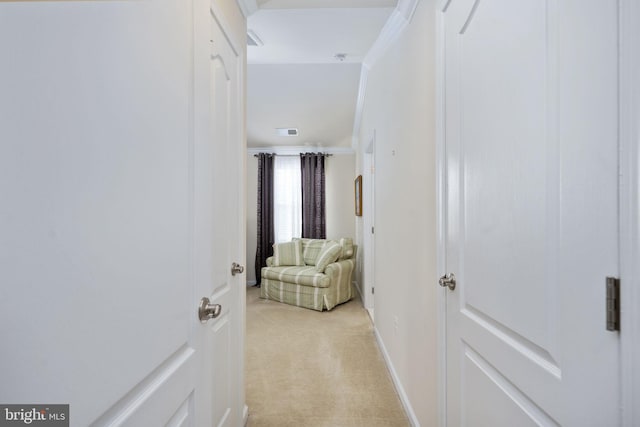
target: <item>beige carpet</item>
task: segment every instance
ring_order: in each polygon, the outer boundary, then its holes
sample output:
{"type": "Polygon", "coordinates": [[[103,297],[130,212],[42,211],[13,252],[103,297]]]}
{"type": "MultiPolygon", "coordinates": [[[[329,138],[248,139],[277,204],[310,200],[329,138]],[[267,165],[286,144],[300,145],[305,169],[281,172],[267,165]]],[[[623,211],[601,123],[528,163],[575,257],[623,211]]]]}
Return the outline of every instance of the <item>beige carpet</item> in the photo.
{"type": "Polygon", "coordinates": [[[247,288],[247,336],[246,397],[249,408],[249,427],[286,427],[409,426],[408,421],[376,343],[369,317],[357,298],[328,312],[318,312],[259,298],[259,288],[247,288]]]}

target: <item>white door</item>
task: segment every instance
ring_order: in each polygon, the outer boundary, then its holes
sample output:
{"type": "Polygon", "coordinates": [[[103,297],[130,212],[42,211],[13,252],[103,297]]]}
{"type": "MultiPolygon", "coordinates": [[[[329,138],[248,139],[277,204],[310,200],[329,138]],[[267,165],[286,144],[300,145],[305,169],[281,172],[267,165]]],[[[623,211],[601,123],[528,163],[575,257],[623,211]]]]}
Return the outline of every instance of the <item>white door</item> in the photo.
{"type": "Polygon", "coordinates": [[[617,2],[600,1],[522,0],[454,0],[443,3],[446,181],[446,272],[455,274],[457,287],[446,291],[446,414],[448,426],[616,426],[620,420],[619,335],[605,329],[605,277],[618,275],[617,198],[617,2]]]}
{"type": "Polygon", "coordinates": [[[375,282],[375,134],[367,147],[364,158],[363,187],[363,199],[364,231],[364,244],[362,257],[364,266],[364,306],[368,311],[372,320],[374,320],[375,282]]]}
{"type": "MultiPolygon", "coordinates": [[[[211,198],[228,201],[229,178],[201,184],[202,169],[219,166],[221,159],[195,160],[202,151],[202,132],[195,124],[212,123],[206,91],[206,109],[199,106],[201,96],[193,87],[209,86],[209,32],[193,37],[199,10],[209,19],[209,8],[202,1],[154,0],[145,2],[53,1],[0,2],[0,95],[0,339],[0,404],[69,404],[71,426],[104,425],[155,426],[212,425],[220,419],[218,407],[238,404],[227,391],[242,389],[237,375],[242,334],[228,340],[212,336],[212,330],[228,333],[238,327],[234,310],[240,303],[231,296],[220,298],[210,280],[202,280],[201,269],[221,266],[204,247],[199,232],[227,219],[201,215],[204,203],[211,198]],[[203,295],[223,304],[222,316],[205,325],[198,320],[198,303],[203,295]],[[220,379],[224,359],[235,360],[220,379]],[[205,49],[204,70],[194,58],[205,49]],[[202,405],[203,397],[216,398],[202,405]],[[208,342],[215,338],[215,350],[208,342]]],[[[239,409],[229,409],[226,422],[233,422],[239,409]]],[[[237,205],[227,205],[229,212],[238,212],[237,205]]]]}
{"type": "Polygon", "coordinates": [[[240,230],[244,223],[242,216],[244,199],[240,191],[244,171],[241,153],[242,147],[242,107],[240,93],[240,67],[241,59],[229,42],[227,36],[214,15],[208,14],[207,28],[210,42],[206,54],[208,76],[207,87],[196,87],[196,93],[205,93],[208,104],[202,106],[202,116],[196,108],[197,124],[201,124],[204,137],[197,142],[194,155],[196,167],[195,187],[196,209],[195,233],[196,237],[196,279],[201,291],[212,303],[221,305],[221,315],[207,322],[204,340],[204,353],[210,357],[202,374],[207,383],[214,383],[213,395],[206,396],[202,403],[205,407],[210,408],[212,421],[198,425],[235,427],[242,424],[242,413],[244,402],[243,366],[244,314],[244,292],[245,286],[243,270],[244,250],[240,250],[240,242],[245,239],[240,230]],[[232,273],[234,263],[242,266],[232,273]]]}

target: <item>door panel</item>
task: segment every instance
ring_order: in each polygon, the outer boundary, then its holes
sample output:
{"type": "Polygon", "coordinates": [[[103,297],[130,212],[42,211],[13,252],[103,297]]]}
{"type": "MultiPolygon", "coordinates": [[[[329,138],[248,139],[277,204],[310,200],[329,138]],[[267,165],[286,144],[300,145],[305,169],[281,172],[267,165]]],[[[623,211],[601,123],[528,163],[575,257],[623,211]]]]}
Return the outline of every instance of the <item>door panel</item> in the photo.
{"type": "Polygon", "coordinates": [[[618,335],[605,330],[604,277],[618,274],[617,242],[617,11],[615,3],[560,1],[453,0],[447,4],[444,13],[447,214],[446,243],[446,269],[457,276],[457,289],[447,292],[447,419],[449,425],[616,425],[618,418],[618,335]]]}
{"type": "Polygon", "coordinates": [[[542,411],[526,395],[521,392],[507,379],[481,356],[467,346],[464,351],[463,382],[462,389],[464,394],[461,398],[465,403],[465,410],[463,414],[463,425],[476,425],[499,426],[508,425],[521,427],[528,426],[553,426],[558,425],[542,411]],[[477,399],[480,395],[483,399],[477,399]],[[482,423],[477,422],[482,419],[482,423]]]}
{"type": "Polygon", "coordinates": [[[545,166],[546,151],[545,136],[546,96],[545,3],[537,1],[500,4],[496,0],[481,3],[465,22],[465,27],[458,36],[460,45],[459,58],[461,93],[460,149],[463,153],[462,187],[464,192],[461,209],[464,223],[462,227],[463,254],[474,254],[461,260],[462,279],[467,285],[464,289],[462,305],[501,325],[508,324],[512,335],[517,333],[520,341],[531,347],[538,346],[548,351],[555,332],[548,323],[547,291],[552,291],[556,285],[553,280],[545,280],[545,241],[536,237],[543,235],[547,227],[545,189],[548,179],[553,186],[554,172],[545,166]],[[495,299],[493,295],[502,295],[510,304],[495,299]]]}
{"type": "MultiPolygon", "coordinates": [[[[209,87],[208,73],[210,54],[206,51],[204,68],[196,58],[204,45],[210,50],[210,33],[193,27],[204,1],[165,0],[110,2],[85,0],[76,2],[42,1],[0,2],[0,50],[7,56],[0,81],[0,264],[0,334],[2,338],[0,403],[69,403],[72,425],[211,425],[210,404],[200,405],[200,395],[213,395],[216,376],[224,371],[225,390],[241,387],[240,374],[230,375],[228,345],[240,346],[242,331],[234,330],[215,342],[215,354],[204,335],[217,324],[202,325],[196,316],[199,298],[208,295],[222,301],[227,311],[222,325],[238,324],[230,315],[239,302],[198,279],[224,269],[211,258],[224,259],[226,274],[229,253],[214,253],[199,244],[198,230],[206,230],[209,241],[220,231],[211,226],[219,212],[210,209],[201,217],[202,189],[208,200],[223,201],[231,180],[227,174],[202,188],[195,184],[200,173],[224,163],[224,159],[195,161],[202,139],[201,124],[212,126],[207,91],[205,109],[199,103],[203,96],[193,88],[209,87]],[[203,369],[214,354],[226,364],[203,380],[203,369]]],[[[235,198],[225,209],[233,213],[239,204],[235,198]]],[[[204,16],[212,20],[207,3],[204,16]]],[[[223,240],[234,240],[228,231],[223,240]]]]}
{"type": "Polygon", "coordinates": [[[149,417],[166,422],[190,395],[194,386],[194,354],[200,350],[190,334],[196,306],[190,301],[189,252],[188,159],[191,97],[186,84],[192,78],[189,45],[191,38],[191,8],[176,0],[146,2],[4,2],[0,4],[0,49],[9,56],[2,73],[0,109],[0,165],[2,204],[0,216],[1,247],[0,268],[3,351],[0,402],[70,403],[72,425],[100,424],[116,418],[125,423],[135,419],[157,397],[167,404],[149,417]],[[131,41],[130,28],[136,28],[136,42],[131,41]]]}

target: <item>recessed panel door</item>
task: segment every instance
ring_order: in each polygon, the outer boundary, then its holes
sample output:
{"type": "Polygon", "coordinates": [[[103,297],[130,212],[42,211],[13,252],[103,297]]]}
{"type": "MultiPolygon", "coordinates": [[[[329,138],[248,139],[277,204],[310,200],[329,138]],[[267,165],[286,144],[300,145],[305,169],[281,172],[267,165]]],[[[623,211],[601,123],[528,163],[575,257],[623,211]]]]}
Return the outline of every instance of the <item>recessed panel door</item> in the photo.
{"type": "Polygon", "coordinates": [[[210,410],[212,422],[207,425],[235,427],[242,424],[243,397],[243,358],[242,347],[244,339],[242,291],[245,287],[243,262],[244,258],[240,250],[240,242],[244,237],[241,232],[243,207],[240,189],[243,181],[242,144],[242,115],[240,66],[241,60],[214,14],[209,14],[207,25],[209,33],[209,47],[207,53],[207,87],[198,88],[206,93],[208,104],[195,114],[203,113],[197,118],[204,127],[203,132],[208,136],[199,140],[194,153],[196,167],[195,186],[197,214],[195,225],[197,262],[196,267],[196,280],[203,296],[209,299],[211,304],[219,306],[219,314],[206,322],[203,340],[204,354],[208,355],[202,375],[204,381],[214,384],[211,394],[202,396],[202,404],[210,410]]]}
{"type": "Polygon", "coordinates": [[[619,424],[619,333],[605,330],[605,279],[618,273],[617,155],[617,7],[614,1],[453,0],[444,6],[446,193],[446,272],[455,276],[455,289],[446,288],[447,332],[447,426],[524,426],[528,425],[611,426],[619,424]]]}
{"type": "MultiPolygon", "coordinates": [[[[205,117],[194,119],[202,95],[193,90],[201,85],[202,66],[195,61],[194,52],[210,45],[207,30],[194,39],[194,25],[201,0],[106,1],[25,1],[0,3],[0,49],[5,56],[0,83],[0,278],[0,335],[3,341],[0,359],[0,402],[22,404],[70,404],[70,425],[116,425],[149,426],[211,425],[210,402],[201,406],[199,396],[225,393],[241,386],[236,369],[217,368],[210,377],[202,377],[206,365],[236,358],[241,335],[215,341],[215,350],[206,346],[205,334],[215,329],[228,333],[222,322],[233,325],[236,301],[228,298],[220,323],[200,324],[197,305],[201,297],[222,295],[227,278],[211,282],[222,275],[220,258],[230,256],[221,245],[214,254],[201,246],[198,232],[206,229],[208,241],[228,241],[232,236],[211,224],[226,221],[238,207],[228,204],[228,177],[222,169],[230,153],[222,149],[215,159],[200,159],[202,134],[193,124],[222,128],[209,114],[208,95],[205,117]],[[203,217],[203,195],[226,206],[225,212],[209,209],[203,217]],[[220,175],[203,187],[198,179],[203,169],[220,175]],[[208,285],[203,292],[200,270],[211,269],[208,285]]],[[[227,112],[230,95],[213,99],[227,112]]],[[[230,406],[229,397],[215,400],[230,406]]]]}

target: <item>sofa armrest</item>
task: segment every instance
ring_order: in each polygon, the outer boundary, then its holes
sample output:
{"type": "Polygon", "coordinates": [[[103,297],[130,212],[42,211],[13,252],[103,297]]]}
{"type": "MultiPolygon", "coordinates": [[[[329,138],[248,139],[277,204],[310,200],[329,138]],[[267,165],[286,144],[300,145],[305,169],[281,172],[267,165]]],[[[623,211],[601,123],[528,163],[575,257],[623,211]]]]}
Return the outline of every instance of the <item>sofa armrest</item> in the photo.
{"type": "Polygon", "coordinates": [[[325,274],[331,277],[334,277],[341,273],[345,273],[350,277],[355,265],[355,259],[351,258],[344,260],[339,261],[329,264],[325,269],[324,274],[325,274]]]}
{"type": "Polygon", "coordinates": [[[268,267],[272,267],[273,265],[274,258],[275,257],[271,256],[266,259],[266,266],[268,267]]]}

